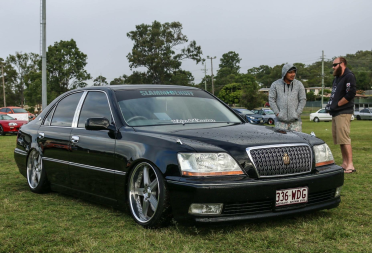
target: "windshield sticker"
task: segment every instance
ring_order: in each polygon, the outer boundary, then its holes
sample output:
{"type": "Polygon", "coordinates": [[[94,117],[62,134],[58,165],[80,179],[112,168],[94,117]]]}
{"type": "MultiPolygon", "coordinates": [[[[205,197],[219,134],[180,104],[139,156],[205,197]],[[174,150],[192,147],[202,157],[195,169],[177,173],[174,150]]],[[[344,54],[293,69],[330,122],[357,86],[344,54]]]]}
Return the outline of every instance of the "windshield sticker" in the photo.
{"type": "Polygon", "coordinates": [[[199,119],[193,118],[195,119],[185,119],[187,120],[179,119],[175,119],[171,121],[174,123],[181,123],[183,124],[188,123],[192,123],[207,122],[216,122],[216,120],[212,119],[199,119]]]}
{"type": "Polygon", "coordinates": [[[140,91],[141,95],[144,96],[160,96],[158,95],[165,96],[175,96],[173,95],[180,96],[194,96],[193,92],[189,91],[176,91],[172,90],[168,91],[158,90],[148,90],[146,91],[140,91]]]}

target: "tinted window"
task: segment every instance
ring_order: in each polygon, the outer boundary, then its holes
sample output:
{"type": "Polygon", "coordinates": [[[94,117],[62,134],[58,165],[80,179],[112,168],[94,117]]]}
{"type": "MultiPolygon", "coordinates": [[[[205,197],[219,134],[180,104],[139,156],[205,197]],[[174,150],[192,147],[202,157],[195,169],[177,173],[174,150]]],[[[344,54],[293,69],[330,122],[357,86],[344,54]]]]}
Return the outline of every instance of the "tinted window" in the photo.
{"type": "Polygon", "coordinates": [[[76,93],[71,95],[70,95],[61,100],[58,104],[53,117],[51,125],[56,126],[71,127],[76,108],[81,97],[82,93],[76,93]]]}
{"type": "Polygon", "coordinates": [[[325,109],[321,109],[323,110],[319,110],[319,113],[325,113],[326,112],[325,109]]]}
{"type": "Polygon", "coordinates": [[[363,113],[368,112],[367,109],[364,109],[359,112],[363,113]]]}
{"type": "Polygon", "coordinates": [[[11,112],[11,109],[7,108],[6,107],[6,112],[9,113],[11,112]]]}
{"type": "Polygon", "coordinates": [[[101,92],[89,92],[83,104],[79,119],[78,126],[79,127],[83,128],[85,127],[85,123],[88,118],[100,118],[104,117],[111,121],[111,114],[108,102],[105,93],[101,92]]]}
{"type": "Polygon", "coordinates": [[[0,112],[6,112],[6,109],[8,108],[2,108],[1,110],[0,108],[0,112]]]}

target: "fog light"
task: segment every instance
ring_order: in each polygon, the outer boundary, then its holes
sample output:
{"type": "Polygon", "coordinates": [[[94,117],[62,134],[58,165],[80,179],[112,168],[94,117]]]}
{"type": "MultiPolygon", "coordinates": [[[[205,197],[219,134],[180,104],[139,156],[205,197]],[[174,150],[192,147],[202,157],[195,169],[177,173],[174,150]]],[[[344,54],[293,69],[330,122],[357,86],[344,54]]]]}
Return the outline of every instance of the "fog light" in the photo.
{"type": "Polygon", "coordinates": [[[338,187],[337,189],[336,187],[335,197],[339,197],[341,192],[342,187],[338,187]]]}
{"type": "Polygon", "coordinates": [[[195,204],[191,204],[189,208],[189,214],[197,214],[206,215],[217,214],[221,214],[222,210],[223,204],[219,203],[201,204],[199,204],[193,203],[195,204]]]}

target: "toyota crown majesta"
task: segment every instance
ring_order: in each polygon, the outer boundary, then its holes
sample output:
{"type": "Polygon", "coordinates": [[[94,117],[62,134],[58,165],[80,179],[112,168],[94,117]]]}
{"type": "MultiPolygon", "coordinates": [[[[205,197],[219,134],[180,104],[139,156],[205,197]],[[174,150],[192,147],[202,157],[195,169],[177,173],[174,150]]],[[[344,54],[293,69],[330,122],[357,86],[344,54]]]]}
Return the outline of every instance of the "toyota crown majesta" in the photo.
{"type": "Polygon", "coordinates": [[[157,227],[165,224],[173,218],[177,220],[189,219],[199,222],[214,222],[252,219],[287,215],[337,207],[340,202],[340,192],[344,179],[343,169],[334,163],[334,159],[328,146],[320,139],[307,134],[282,130],[275,128],[245,123],[243,119],[225,104],[209,93],[196,88],[166,85],[119,85],[115,86],[94,87],[72,90],[58,97],[34,120],[20,129],[14,154],[20,173],[25,176],[31,192],[40,193],[51,190],[70,194],[93,201],[118,206],[128,205],[131,214],[136,222],[145,227],[157,227]]]}

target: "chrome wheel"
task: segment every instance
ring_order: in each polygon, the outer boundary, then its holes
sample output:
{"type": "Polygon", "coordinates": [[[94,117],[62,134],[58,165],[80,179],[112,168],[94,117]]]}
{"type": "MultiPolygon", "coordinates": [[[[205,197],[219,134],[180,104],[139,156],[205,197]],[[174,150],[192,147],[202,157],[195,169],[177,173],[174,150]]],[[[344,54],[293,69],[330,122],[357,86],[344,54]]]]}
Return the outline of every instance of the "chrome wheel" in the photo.
{"type": "Polygon", "coordinates": [[[150,164],[146,163],[141,163],[137,165],[131,174],[130,178],[129,189],[129,200],[130,204],[131,212],[134,218],[140,223],[146,223],[150,221],[154,217],[159,206],[160,190],[158,177],[157,172],[150,164]]]}
{"type": "Polygon", "coordinates": [[[42,159],[38,152],[36,150],[32,150],[30,154],[29,155],[27,163],[27,178],[29,186],[32,190],[35,190],[40,184],[42,177],[42,159]]]}

